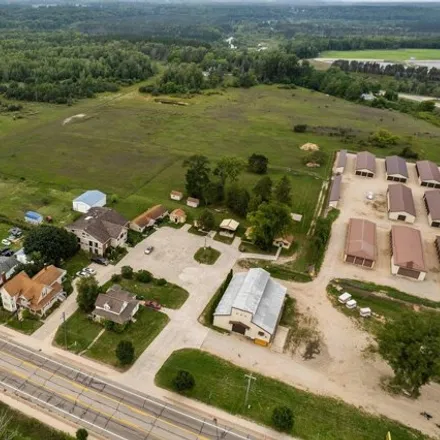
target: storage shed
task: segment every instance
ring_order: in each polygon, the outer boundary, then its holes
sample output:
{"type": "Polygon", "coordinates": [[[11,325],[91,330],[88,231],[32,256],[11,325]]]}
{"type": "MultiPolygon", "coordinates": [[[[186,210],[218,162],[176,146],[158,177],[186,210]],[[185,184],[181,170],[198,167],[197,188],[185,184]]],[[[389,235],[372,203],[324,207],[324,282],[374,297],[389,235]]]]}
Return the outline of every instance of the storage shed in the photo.
{"type": "Polygon", "coordinates": [[[421,234],[419,230],[406,226],[392,226],[391,233],[391,273],[394,275],[399,275],[422,281],[424,280],[427,272],[424,256],[421,234]]]}
{"type": "Polygon", "coordinates": [[[343,175],[339,174],[335,176],[334,177],[331,183],[329,198],[329,204],[328,202],[329,207],[337,208],[340,199],[341,189],[342,176],[343,175]]]}
{"type": "Polygon", "coordinates": [[[408,179],[408,171],[406,161],[402,157],[396,156],[389,156],[385,158],[386,179],[392,181],[406,183],[408,179]]]}
{"type": "Polygon", "coordinates": [[[106,195],[100,191],[96,190],[90,190],[85,192],[78,197],[73,200],[73,210],[79,212],[83,213],[87,213],[91,208],[96,207],[102,207],[106,205],[106,195]]]}
{"type": "Polygon", "coordinates": [[[404,221],[408,223],[414,223],[416,216],[416,212],[412,193],[411,189],[403,184],[400,183],[388,185],[387,195],[388,211],[388,216],[390,220],[395,220],[404,221]]]}
{"type": "Polygon", "coordinates": [[[361,176],[369,177],[371,178],[375,176],[376,170],[376,165],[375,156],[371,153],[367,151],[364,151],[357,154],[356,161],[355,174],[361,176]]]}
{"type": "Polygon", "coordinates": [[[335,173],[338,174],[343,174],[345,170],[347,159],[347,150],[340,150],[338,153],[338,155],[335,169],[335,173]]]}
{"type": "Polygon", "coordinates": [[[36,225],[38,225],[42,223],[44,219],[42,215],[36,212],[32,211],[28,211],[27,213],[26,211],[24,218],[25,222],[36,225]]]}
{"type": "Polygon", "coordinates": [[[377,254],[376,243],[376,224],[368,220],[352,218],[349,221],[347,233],[344,257],[344,261],[353,264],[368,268],[373,268],[375,264],[377,254]]]}
{"type": "Polygon", "coordinates": [[[432,188],[440,188],[440,172],[437,165],[434,162],[426,160],[416,162],[416,168],[418,179],[420,185],[432,188]]]}
{"type": "Polygon", "coordinates": [[[429,190],[431,191],[426,191],[423,197],[424,202],[428,218],[429,225],[432,227],[440,227],[440,190],[429,190]]]}

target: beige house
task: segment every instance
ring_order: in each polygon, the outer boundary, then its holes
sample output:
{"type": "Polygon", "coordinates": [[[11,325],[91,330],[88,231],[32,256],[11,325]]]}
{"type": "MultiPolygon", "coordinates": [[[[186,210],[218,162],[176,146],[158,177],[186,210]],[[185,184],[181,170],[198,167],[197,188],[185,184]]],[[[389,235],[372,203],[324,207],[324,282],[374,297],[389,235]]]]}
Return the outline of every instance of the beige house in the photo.
{"type": "Polygon", "coordinates": [[[429,190],[431,191],[426,191],[423,197],[424,202],[427,213],[429,224],[432,227],[440,227],[440,190],[429,190]]]}
{"type": "Polygon", "coordinates": [[[373,269],[377,258],[377,249],[376,224],[370,221],[362,219],[350,218],[348,226],[344,255],[344,261],[350,263],[360,266],[373,269]]]}
{"type": "Polygon", "coordinates": [[[66,229],[76,235],[81,249],[94,254],[103,256],[108,248],[121,246],[126,243],[129,223],[123,216],[112,209],[103,207],[94,207],[72,224],[66,227],[66,229]]]}
{"type": "Polygon", "coordinates": [[[440,188],[440,172],[437,165],[433,162],[426,160],[421,161],[416,161],[416,169],[418,177],[418,181],[420,185],[432,188],[440,188]]]}
{"type": "Polygon", "coordinates": [[[376,172],[376,163],[375,156],[371,153],[367,151],[359,152],[356,157],[355,174],[361,176],[373,178],[376,172]]]}
{"type": "Polygon", "coordinates": [[[143,213],[138,216],[130,222],[130,229],[131,229],[137,232],[142,233],[148,228],[154,226],[155,223],[169,215],[168,210],[162,205],[156,205],[143,213]]]}
{"type": "Polygon", "coordinates": [[[282,312],[286,292],[286,288],[277,282],[273,281],[268,272],[260,268],[252,268],[247,272],[237,273],[233,277],[214,313],[214,325],[220,328],[246,336],[261,345],[268,345],[274,337],[282,312]]]}
{"type": "Polygon", "coordinates": [[[62,282],[66,272],[52,265],[46,267],[31,278],[23,271],[5,283],[0,289],[3,306],[4,309],[10,312],[14,312],[21,308],[29,310],[33,314],[42,316],[54,305],[56,300],[64,300],[62,282]]]}
{"type": "Polygon", "coordinates": [[[140,303],[132,293],[122,290],[119,285],[114,285],[104,294],[99,294],[95,303],[95,308],[92,314],[96,321],[100,322],[108,320],[120,324],[124,324],[132,320],[139,309],[140,303]]]}
{"type": "Polygon", "coordinates": [[[387,195],[388,211],[388,216],[390,220],[395,220],[402,221],[413,224],[416,217],[416,211],[413,198],[412,191],[410,188],[401,183],[388,185],[387,195]]]}
{"type": "Polygon", "coordinates": [[[186,221],[187,217],[185,211],[179,208],[172,211],[169,217],[171,222],[177,224],[184,224],[186,221]]]}
{"type": "Polygon", "coordinates": [[[408,179],[408,171],[406,161],[402,157],[396,156],[388,156],[385,160],[386,178],[390,181],[394,181],[404,183],[406,183],[408,179]]]}
{"type": "Polygon", "coordinates": [[[178,201],[182,200],[183,196],[183,193],[179,191],[173,190],[170,194],[170,198],[173,200],[178,201]]]}
{"type": "Polygon", "coordinates": [[[200,202],[200,200],[196,198],[188,197],[186,202],[187,206],[191,207],[196,208],[199,206],[200,202]]]}
{"type": "Polygon", "coordinates": [[[341,150],[338,152],[337,163],[336,161],[335,172],[337,174],[343,174],[346,166],[347,158],[347,150],[341,150]]]}
{"type": "Polygon", "coordinates": [[[293,243],[294,239],[293,235],[286,235],[286,236],[274,238],[273,245],[277,247],[281,247],[285,249],[290,249],[290,248],[293,243]]]}
{"type": "Polygon", "coordinates": [[[424,256],[421,234],[419,230],[406,226],[392,226],[391,233],[391,274],[403,276],[421,281],[425,279],[427,272],[424,256]]]}
{"type": "Polygon", "coordinates": [[[341,191],[342,175],[340,174],[335,176],[334,176],[332,181],[331,184],[329,196],[329,200],[328,205],[333,208],[337,208],[340,198],[341,191]]]}

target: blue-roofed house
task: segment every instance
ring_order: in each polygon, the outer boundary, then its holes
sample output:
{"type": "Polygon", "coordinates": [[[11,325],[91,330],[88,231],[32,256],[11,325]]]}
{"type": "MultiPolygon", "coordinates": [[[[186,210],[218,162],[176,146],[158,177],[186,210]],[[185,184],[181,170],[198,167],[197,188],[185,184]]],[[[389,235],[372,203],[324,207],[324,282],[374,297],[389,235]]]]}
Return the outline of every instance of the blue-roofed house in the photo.
{"type": "Polygon", "coordinates": [[[85,192],[78,197],[73,200],[73,210],[83,213],[87,213],[91,208],[96,207],[102,207],[106,205],[106,195],[100,191],[96,190],[90,190],[85,192]]]}
{"type": "Polygon", "coordinates": [[[268,272],[260,268],[252,268],[247,272],[239,273],[234,275],[214,313],[213,324],[218,327],[244,335],[261,345],[267,345],[274,337],[282,313],[286,292],[286,288],[273,280],[268,272]]]}
{"type": "Polygon", "coordinates": [[[42,223],[44,219],[42,215],[36,212],[32,211],[29,211],[25,213],[24,220],[28,223],[36,225],[38,225],[42,223]]]}

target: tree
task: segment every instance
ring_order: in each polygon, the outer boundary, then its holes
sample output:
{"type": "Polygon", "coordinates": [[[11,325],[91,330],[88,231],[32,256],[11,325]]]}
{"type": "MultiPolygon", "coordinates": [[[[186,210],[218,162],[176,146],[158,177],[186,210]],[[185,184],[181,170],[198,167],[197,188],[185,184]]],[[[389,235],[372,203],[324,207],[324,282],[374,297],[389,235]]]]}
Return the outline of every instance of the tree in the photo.
{"type": "Polygon", "coordinates": [[[307,124],[298,124],[294,126],[293,131],[297,133],[302,133],[306,132],[307,128],[307,124]]]}
{"type": "Polygon", "coordinates": [[[65,229],[49,225],[42,225],[31,229],[25,238],[23,246],[24,246],[24,252],[28,255],[38,252],[45,264],[52,264],[59,265],[63,259],[65,260],[71,257],[77,252],[78,248],[77,237],[65,229]]]}
{"type": "Polygon", "coordinates": [[[380,148],[385,148],[396,145],[399,141],[399,137],[384,129],[380,129],[369,137],[370,142],[374,145],[380,148]]]}
{"type": "Polygon", "coordinates": [[[78,294],[77,299],[77,303],[80,309],[86,313],[91,313],[94,309],[95,302],[99,294],[99,287],[97,282],[94,277],[84,277],[86,278],[81,278],[77,285],[78,294]]]}
{"type": "Polygon", "coordinates": [[[279,431],[285,432],[289,432],[292,430],[294,423],[294,416],[292,411],[289,407],[283,406],[279,406],[274,408],[272,415],[272,422],[275,428],[279,431]]]}
{"type": "Polygon", "coordinates": [[[116,348],[116,356],[119,361],[121,365],[128,365],[134,362],[134,348],[132,342],[123,340],[118,343],[118,344],[116,348]]]}
{"type": "Polygon", "coordinates": [[[186,190],[189,195],[196,198],[202,199],[204,195],[205,190],[210,181],[210,171],[209,162],[208,158],[202,155],[193,155],[184,161],[183,165],[188,168],[186,175],[186,190]]]}
{"type": "Polygon", "coordinates": [[[148,283],[152,281],[153,280],[153,276],[152,275],[149,271],[145,270],[139,270],[139,271],[135,273],[135,277],[136,281],[143,283],[148,283]]]}
{"type": "Polygon", "coordinates": [[[195,380],[193,376],[190,372],[183,370],[179,370],[173,380],[173,385],[175,389],[179,392],[181,392],[189,390],[194,388],[195,384],[195,380]]]}
{"type": "Polygon", "coordinates": [[[244,164],[242,160],[235,157],[223,157],[218,163],[214,171],[214,175],[218,176],[224,188],[228,179],[232,183],[237,181],[239,175],[244,168],[244,164]]]}
{"type": "Polygon", "coordinates": [[[266,250],[270,248],[273,242],[276,237],[285,233],[292,227],[292,220],[290,214],[290,210],[284,205],[277,202],[268,203],[264,201],[259,207],[257,211],[252,212],[247,216],[252,228],[251,237],[259,247],[266,250]]]}
{"type": "Polygon", "coordinates": [[[421,313],[407,312],[398,316],[395,320],[389,321],[384,325],[378,336],[379,352],[392,368],[395,375],[393,379],[394,384],[406,390],[414,397],[418,397],[420,388],[427,383],[434,377],[440,375],[440,322],[436,313],[421,313]]]}
{"type": "Polygon", "coordinates": [[[251,212],[256,211],[263,202],[260,196],[254,195],[253,195],[250,200],[248,206],[248,212],[251,212]]]}
{"type": "Polygon", "coordinates": [[[132,279],[134,274],[134,271],[132,267],[130,266],[123,266],[121,269],[121,274],[122,278],[128,279],[132,279]]]}
{"type": "Polygon", "coordinates": [[[229,187],[226,195],[226,204],[231,211],[238,215],[242,217],[246,217],[248,211],[248,207],[250,199],[250,194],[245,188],[234,185],[229,187]]]}
{"type": "Polygon", "coordinates": [[[224,197],[224,187],[222,183],[217,181],[213,182],[212,181],[207,184],[207,185],[204,190],[203,196],[204,200],[207,205],[212,204],[218,203],[222,201],[224,197]]]}
{"type": "Polygon", "coordinates": [[[253,189],[253,191],[255,195],[260,197],[263,202],[266,202],[270,200],[272,193],[272,189],[273,183],[270,177],[269,176],[265,176],[259,180],[253,189]]]}
{"type": "Polygon", "coordinates": [[[274,192],[275,198],[278,202],[283,203],[287,205],[291,205],[292,201],[291,192],[291,184],[290,180],[287,176],[283,176],[282,178],[277,184],[274,192]]]}
{"type": "Polygon", "coordinates": [[[267,157],[263,155],[254,153],[248,159],[248,170],[251,172],[258,174],[265,174],[267,173],[268,163],[269,161],[267,157]]]}
{"type": "Polygon", "coordinates": [[[204,230],[207,231],[212,230],[215,226],[215,220],[214,216],[210,210],[206,209],[204,210],[203,210],[198,220],[199,227],[204,230]]]}
{"type": "Polygon", "coordinates": [[[86,429],[82,428],[81,428],[76,431],[76,439],[79,440],[87,440],[88,438],[88,431],[86,429]]]}

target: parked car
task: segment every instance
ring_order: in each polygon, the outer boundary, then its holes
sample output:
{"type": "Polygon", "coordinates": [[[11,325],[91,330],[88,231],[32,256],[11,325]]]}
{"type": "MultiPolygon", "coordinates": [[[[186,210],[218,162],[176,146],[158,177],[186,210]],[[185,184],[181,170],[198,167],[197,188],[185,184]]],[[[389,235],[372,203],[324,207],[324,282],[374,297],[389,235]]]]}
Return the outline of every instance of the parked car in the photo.
{"type": "Polygon", "coordinates": [[[146,300],[144,303],[145,306],[151,308],[155,310],[159,310],[161,309],[161,305],[157,302],[152,300],[146,300]]]}
{"type": "Polygon", "coordinates": [[[1,252],[1,256],[6,257],[10,257],[14,255],[14,251],[11,250],[8,250],[4,251],[2,254],[1,252]]]}
{"type": "Polygon", "coordinates": [[[83,270],[76,272],[76,276],[83,278],[91,276],[92,275],[88,272],[84,270],[83,270]]]}
{"type": "Polygon", "coordinates": [[[109,263],[109,262],[106,258],[102,257],[93,257],[92,256],[91,261],[98,264],[107,266],[109,263]]]}
{"type": "Polygon", "coordinates": [[[90,275],[94,275],[96,274],[96,270],[95,270],[92,268],[87,268],[83,269],[83,271],[89,273],[90,275]]]}
{"type": "Polygon", "coordinates": [[[147,255],[151,254],[154,249],[154,247],[153,246],[149,246],[145,249],[144,253],[147,255]]]}
{"type": "Polygon", "coordinates": [[[10,246],[11,245],[11,241],[10,241],[6,239],[2,239],[1,243],[6,246],[10,246]]]}

